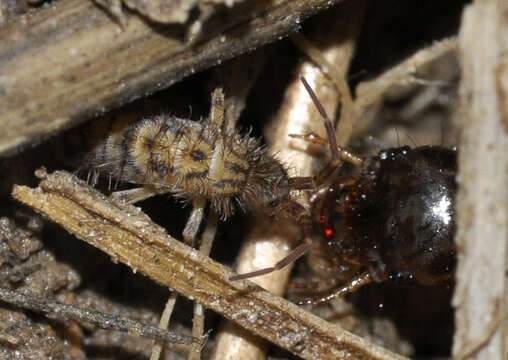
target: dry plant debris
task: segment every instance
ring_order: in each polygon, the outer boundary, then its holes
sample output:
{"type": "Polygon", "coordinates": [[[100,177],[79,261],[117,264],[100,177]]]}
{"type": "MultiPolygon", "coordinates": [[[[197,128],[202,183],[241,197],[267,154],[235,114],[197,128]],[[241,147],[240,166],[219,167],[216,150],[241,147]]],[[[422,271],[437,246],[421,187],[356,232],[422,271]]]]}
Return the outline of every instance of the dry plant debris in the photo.
{"type": "Polygon", "coordinates": [[[0,218],[0,286],[6,288],[15,288],[20,293],[43,298],[50,296],[61,290],[73,290],[80,284],[80,277],[71,267],[56,260],[54,254],[44,248],[39,235],[42,230],[42,221],[34,216],[23,215],[20,219],[13,219],[5,217],[0,218]],[[27,223],[25,227],[19,224],[20,220],[27,223]]]}
{"type": "Polygon", "coordinates": [[[130,319],[102,313],[87,309],[83,309],[49,300],[43,300],[33,297],[24,295],[15,291],[0,288],[0,301],[26,309],[41,313],[55,318],[60,321],[75,321],[88,323],[107,330],[117,330],[131,333],[136,335],[178,344],[190,344],[196,342],[201,345],[201,341],[188,336],[172,333],[157,327],[149,326],[137,322],[130,319]]]}
{"type": "Polygon", "coordinates": [[[399,88],[420,84],[426,84],[425,79],[419,78],[419,74],[422,73],[422,69],[450,54],[455,54],[457,47],[457,39],[454,37],[433,42],[434,43],[429,46],[422,49],[395,66],[374,79],[360,83],[357,88],[357,98],[355,102],[355,106],[359,119],[368,116],[371,120],[374,116],[368,113],[377,108],[390,91],[395,88],[399,88]]]}
{"type": "MultiPolygon", "coordinates": [[[[156,339],[160,339],[173,343],[190,344],[197,341],[201,346],[201,341],[188,336],[176,334],[124,317],[92,310],[90,306],[84,307],[78,307],[61,303],[53,299],[56,294],[67,301],[71,293],[80,283],[80,279],[76,272],[67,265],[57,262],[54,255],[44,247],[39,237],[43,227],[43,222],[37,216],[20,214],[17,219],[0,218],[0,302],[12,305],[16,308],[30,310],[44,314],[61,323],[77,322],[92,324],[99,328],[128,332],[133,335],[156,339]]],[[[45,358],[61,352],[66,348],[66,344],[57,345],[59,338],[52,333],[51,326],[34,323],[20,313],[14,312],[19,315],[7,320],[0,335],[9,343],[14,345],[12,350],[25,352],[31,356],[45,346],[28,341],[23,329],[41,326],[41,338],[46,331],[46,341],[56,341],[47,350],[47,354],[40,357],[45,358]]],[[[2,315],[7,317],[11,310],[3,307],[0,311],[2,315]]],[[[1,348],[5,354],[9,354],[9,348],[1,348]]],[[[66,350],[69,354],[74,351],[66,350]]]]}
{"type": "Polygon", "coordinates": [[[287,0],[247,2],[225,12],[218,13],[200,26],[199,37],[191,42],[184,38],[184,29],[172,26],[161,28],[145,21],[138,16],[130,14],[122,28],[91,1],[64,0],[42,8],[33,14],[0,29],[0,90],[0,120],[3,130],[0,136],[0,153],[13,153],[18,146],[39,142],[46,137],[105,111],[167,87],[185,77],[213,66],[233,57],[285,36],[298,30],[302,21],[314,14],[330,7],[341,0],[287,0]]]}
{"type": "MultiPolygon", "coordinates": [[[[230,9],[207,2],[199,2],[199,16],[182,26],[155,24],[157,17],[141,9],[131,12],[128,3],[134,8],[143,2],[125,1],[122,27],[90,1],[62,0],[21,15],[27,9],[25,1],[9,0],[0,3],[0,56],[0,86],[0,122],[5,130],[0,137],[2,151],[19,151],[18,144],[33,145],[43,138],[97,114],[168,86],[182,78],[299,29],[301,20],[318,10],[319,1],[246,2],[230,9]],[[224,20],[222,10],[232,11],[233,18],[224,20]],[[245,11],[251,3],[257,12],[245,11]]],[[[387,0],[382,2],[367,2],[366,21],[361,24],[361,33],[354,43],[353,63],[347,73],[328,73],[343,94],[345,83],[351,89],[355,120],[351,146],[361,150],[398,144],[406,131],[420,144],[441,143],[439,122],[454,115],[455,133],[475,122],[463,119],[475,117],[482,120],[480,129],[467,131],[475,135],[486,129],[500,137],[508,123],[507,98],[506,25],[496,15],[504,14],[502,0],[476,1],[463,25],[459,41],[455,37],[459,22],[449,32],[439,30],[458,20],[448,14],[459,14],[465,2],[449,1],[440,15],[427,9],[438,4],[432,1],[417,6],[387,0]],[[476,106],[490,110],[498,103],[502,126],[495,125],[496,131],[473,112],[476,106]],[[426,12],[425,26],[405,37],[415,13],[426,12]],[[482,20],[497,28],[496,38],[487,30],[469,32],[473,18],[483,26],[482,20]],[[474,67],[466,64],[479,64],[474,58],[487,57],[497,45],[498,62],[474,67]],[[458,74],[457,55],[462,66],[461,104],[456,103],[458,74]],[[488,68],[493,64],[495,79],[473,72],[471,68],[488,68]],[[374,135],[371,147],[365,145],[365,134],[374,135]],[[373,24],[381,25],[382,31],[371,31],[373,24]],[[491,99],[480,105],[471,99],[491,99]],[[395,45],[402,42],[407,44],[401,52],[395,45]],[[484,10],[495,3],[498,11],[484,10]],[[489,83],[481,92],[476,86],[489,83]]],[[[63,303],[139,320],[155,326],[160,303],[150,310],[128,306],[88,289],[82,294],[74,289],[85,274],[68,266],[76,262],[71,256],[63,265],[37,236],[26,236],[14,222],[14,210],[3,211],[2,235],[10,233],[0,244],[10,255],[0,252],[0,282],[28,294],[39,293],[63,303]]],[[[124,333],[82,328],[74,323],[65,328],[64,335],[74,339],[69,345],[52,322],[10,306],[0,311],[0,316],[9,331],[0,331],[0,357],[10,358],[14,350],[23,355],[36,354],[36,358],[95,358],[80,341],[99,348],[119,347],[128,354],[149,357],[151,341],[124,333]],[[82,331],[93,333],[83,337],[82,331]]],[[[372,314],[362,301],[370,295],[380,307],[395,296],[404,297],[405,291],[389,292],[386,299],[378,289],[367,289],[358,298],[336,301],[329,307],[310,309],[328,321],[339,324],[368,340],[409,356],[442,342],[449,350],[451,341],[440,335],[441,304],[425,303],[418,307],[399,306],[413,321],[426,326],[427,334],[420,334],[418,340],[413,339],[414,324],[404,325],[382,310],[372,314]],[[419,312],[436,307],[434,317],[418,317],[419,312]]],[[[454,352],[457,358],[494,358],[503,354],[500,333],[504,310],[496,301],[487,301],[485,309],[477,300],[493,294],[470,286],[472,275],[498,281],[501,261],[488,262],[489,269],[475,260],[467,260],[469,270],[459,270],[459,308],[454,352]]],[[[239,97],[238,110],[248,104],[244,121],[259,131],[260,125],[250,119],[257,118],[264,124],[275,113],[299,115],[294,104],[305,105],[297,95],[286,109],[272,106],[283,92],[292,93],[290,76],[300,72],[294,59],[303,55],[285,40],[267,48],[267,64],[247,101],[238,89],[226,93],[226,99],[239,97]]],[[[491,150],[497,155],[489,157],[502,169],[506,156],[500,142],[483,135],[480,150],[490,141],[494,147],[479,151],[477,145],[463,141],[465,170],[470,165],[484,185],[477,186],[463,178],[470,194],[488,191],[481,187],[497,178],[477,169],[492,162],[484,161],[491,150]],[[478,162],[467,165],[470,157],[478,162]]],[[[41,166],[52,152],[40,151],[31,163],[28,150],[12,161],[16,166],[3,167],[0,188],[3,202],[14,183],[27,184],[35,166],[41,166]]],[[[324,17],[304,23],[300,38],[311,40],[304,51],[322,70],[334,63],[317,51],[310,28],[325,28],[324,17]]],[[[462,238],[485,237],[487,220],[479,216],[463,223],[462,238]],[[463,230],[474,224],[474,231],[463,230]]],[[[173,88],[201,91],[208,75],[204,72],[173,88]]],[[[179,324],[178,310],[172,320],[172,329],[190,336],[189,326],[179,324]]],[[[264,129],[267,140],[285,138],[287,133],[273,135],[277,121],[264,129]]],[[[474,208],[493,199],[474,195],[465,207],[474,208]]],[[[283,359],[292,356],[272,347],[268,355],[283,359]]],[[[195,109],[192,96],[182,95],[177,101],[195,109]]],[[[464,245],[464,257],[476,254],[484,257],[483,251],[471,251],[471,245],[464,245]]],[[[444,131],[446,145],[456,145],[455,137],[444,131]]],[[[39,191],[37,195],[60,200],[54,192],[39,191]]],[[[234,224],[220,224],[220,232],[231,232],[234,224]]],[[[499,201],[491,206],[502,215],[504,203],[499,201]]],[[[506,221],[502,219],[496,223],[501,233],[506,230],[506,221]]],[[[211,347],[219,338],[214,333],[206,346],[211,347]]],[[[189,347],[179,348],[177,356],[188,353],[189,347]]],[[[502,290],[491,286],[497,300],[502,290]]],[[[251,71],[247,61],[242,69],[248,75],[251,71]]],[[[347,114],[340,118],[339,127],[347,122],[347,114]]],[[[300,276],[303,261],[293,273],[300,276]]],[[[464,136],[466,140],[480,140],[478,136],[464,136]]],[[[233,232],[230,241],[238,241],[237,233],[233,232]]],[[[482,280],[473,282],[479,286],[488,284],[482,280]]],[[[180,213],[173,209],[172,216],[180,218],[180,213]]],[[[93,221],[103,219],[94,212],[93,221]]],[[[476,239],[470,244],[485,244],[476,239]]],[[[504,236],[498,236],[499,248],[504,236]]],[[[346,62],[351,55],[344,51],[346,62]]],[[[174,101],[166,109],[174,109],[174,101]]],[[[293,143],[294,150],[303,150],[293,143]]],[[[251,339],[252,333],[242,330],[251,339]]],[[[304,112],[301,117],[313,116],[304,112]]],[[[339,129],[339,136],[347,132],[339,129]]]]}
{"type": "Polygon", "coordinates": [[[126,21],[126,17],[122,8],[123,4],[129,9],[136,11],[153,21],[163,23],[179,23],[181,24],[187,21],[190,10],[199,2],[195,0],[177,1],[159,0],[152,1],[150,0],[93,0],[98,4],[102,6],[123,25],[126,21]]]}
{"type": "Polygon", "coordinates": [[[508,84],[498,69],[507,66],[508,40],[508,5],[506,1],[476,1],[465,9],[459,37],[460,58],[462,65],[462,80],[460,90],[461,114],[464,118],[459,154],[460,184],[458,196],[458,231],[456,239],[459,251],[458,255],[457,284],[452,304],[457,308],[455,317],[457,329],[454,338],[453,353],[454,359],[506,359],[507,352],[506,343],[507,294],[506,279],[508,232],[508,133],[505,123],[508,113],[506,100],[508,93],[508,84]]]}
{"type": "Polygon", "coordinates": [[[126,16],[123,9],[123,6],[131,10],[135,11],[149,19],[151,21],[166,24],[170,24],[175,23],[182,24],[188,21],[190,13],[196,6],[199,6],[201,13],[201,19],[198,21],[204,21],[214,10],[209,8],[213,5],[224,5],[230,7],[236,2],[240,2],[243,0],[209,0],[205,1],[191,0],[178,1],[166,0],[92,0],[102,6],[124,26],[126,22],[126,16]]]}
{"type": "MultiPolygon", "coordinates": [[[[56,292],[67,292],[76,288],[80,280],[78,274],[67,265],[57,262],[54,255],[44,247],[39,235],[43,228],[43,223],[37,216],[21,214],[15,219],[4,217],[0,218],[0,292],[12,292],[14,287],[20,296],[42,298],[53,297],[56,292]]],[[[51,357],[65,359],[78,358],[73,356],[73,348],[61,338],[47,321],[36,321],[16,307],[6,306],[1,298],[0,317],[0,358],[11,359],[18,357],[47,359],[51,357]]]]}
{"type": "Polygon", "coordinates": [[[74,235],[101,249],[112,257],[113,261],[119,261],[144,274],[159,283],[172,288],[185,296],[195,300],[262,337],[306,359],[333,359],[347,357],[353,359],[396,359],[401,357],[367,342],[362,339],[318,318],[286,300],[270,294],[248,281],[230,282],[226,279],[232,275],[230,270],[169,236],[138,209],[131,206],[108,201],[102,194],[91,188],[84,182],[65,172],[59,171],[49,175],[40,169],[37,174],[42,180],[37,190],[18,185],[14,188],[13,195],[16,199],[32,207],[61,225],[74,235]]]}
{"type": "Polygon", "coordinates": [[[51,325],[43,322],[33,320],[31,316],[18,311],[14,308],[0,308],[0,321],[1,325],[0,332],[0,358],[5,359],[19,359],[23,358],[30,359],[47,359],[51,358],[64,360],[79,359],[85,359],[84,354],[74,351],[71,344],[67,343],[56,333],[51,325]]]}

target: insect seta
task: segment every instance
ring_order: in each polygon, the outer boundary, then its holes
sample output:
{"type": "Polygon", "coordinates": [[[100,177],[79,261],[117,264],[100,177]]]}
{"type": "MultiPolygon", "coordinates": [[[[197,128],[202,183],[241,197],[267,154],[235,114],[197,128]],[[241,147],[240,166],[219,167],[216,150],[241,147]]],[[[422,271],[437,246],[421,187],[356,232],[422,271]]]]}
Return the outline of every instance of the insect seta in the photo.
{"type": "Polygon", "coordinates": [[[101,174],[120,181],[144,185],[140,188],[116,192],[112,195],[128,202],[136,202],[155,194],[170,193],[179,198],[190,200],[200,197],[210,201],[212,209],[224,219],[232,215],[236,207],[254,212],[277,216],[289,216],[296,211],[301,211],[299,204],[290,196],[291,189],[295,187],[294,182],[290,179],[284,166],[255,138],[223,125],[223,98],[222,91],[218,90],[212,96],[212,109],[210,117],[203,121],[198,122],[169,115],[161,115],[144,119],[129,125],[118,123],[110,124],[107,131],[103,129],[95,130],[99,139],[85,158],[81,168],[90,170],[93,185],[101,174]]]}

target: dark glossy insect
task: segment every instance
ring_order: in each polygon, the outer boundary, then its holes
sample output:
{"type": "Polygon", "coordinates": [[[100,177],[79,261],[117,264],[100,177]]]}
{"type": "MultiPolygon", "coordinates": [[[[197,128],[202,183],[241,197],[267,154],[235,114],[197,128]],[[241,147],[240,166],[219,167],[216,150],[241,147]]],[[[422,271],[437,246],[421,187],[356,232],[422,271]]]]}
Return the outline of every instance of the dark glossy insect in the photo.
{"type": "Polygon", "coordinates": [[[359,177],[344,179],[331,186],[328,190],[313,198],[315,232],[320,234],[320,256],[324,256],[331,272],[336,271],[346,263],[348,271],[360,274],[346,281],[346,285],[312,302],[319,303],[352,291],[370,282],[392,281],[402,285],[435,285],[452,277],[456,261],[454,238],[455,231],[456,151],[438,146],[425,146],[412,149],[406,146],[379,151],[378,155],[366,160],[359,177]]]}
{"type": "Polygon", "coordinates": [[[376,156],[365,159],[337,146],[332,124],[309,85],[302,79],[303,83],[325,120],[328,137],[327,141],[314,134],[295,136],[317,144],[329,144],[333,159],[313,180],[315,187],[310,197],[312,212],[307,221],[312,230],[304,227],[306,242],[274,267],[235,277],[244,278],[260,275],[277,269],[296,259],[313,246],[320,249],[316,253],[326,265],[321,271],[328,279],[329,287],[334,290],[323,296],[304,302],[318,304],[353,291],[370,282],[382,282],[390,280],[403,284],[435,285],[452,277],[456,262],[454,241],[455,225],[455,198],[457,187],[455,178],[457,169],[456,151],[438,146],[423,146],[412,149],[407,146],[383,150],[376,156]],[[359,176],[338,176],[340,160],[348,161],[361,169],[359,176]]]}

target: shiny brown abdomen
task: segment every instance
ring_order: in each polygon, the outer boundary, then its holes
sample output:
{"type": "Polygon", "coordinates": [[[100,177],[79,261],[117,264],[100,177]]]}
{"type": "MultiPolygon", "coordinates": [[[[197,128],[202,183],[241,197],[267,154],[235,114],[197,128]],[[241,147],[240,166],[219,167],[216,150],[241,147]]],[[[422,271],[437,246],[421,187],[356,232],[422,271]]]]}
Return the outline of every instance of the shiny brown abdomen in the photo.
{"type": "Polygon", "coordinates": [[[408,147],[394,148],[382,151],[368,162],[357,181],[349,188],[337,192],[333,198],[327,199],[324,204],[334,201],[334,211],[327,213],[328,245],[334,249],[335,255],[344,261],[367,269],[375,281],[379,282],[393,280],[399,283],[416,283],[422,285],[432,285],[452,277],[456,261],[454,241],[455,228],[456,164],[456,151],[437,146],[425,146],[412,149],[408,147]]]}

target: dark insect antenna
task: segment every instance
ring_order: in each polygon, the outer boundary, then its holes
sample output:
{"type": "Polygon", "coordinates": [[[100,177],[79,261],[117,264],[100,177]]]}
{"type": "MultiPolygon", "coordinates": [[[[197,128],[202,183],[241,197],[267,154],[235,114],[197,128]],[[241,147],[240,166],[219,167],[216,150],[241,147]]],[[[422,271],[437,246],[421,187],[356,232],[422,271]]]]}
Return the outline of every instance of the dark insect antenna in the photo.
{"type": "MultiPolygon", "coordinates": [[[[320,185],[332,175],[334,174],[339,165],[342,152],[350,153],[338,147],[334,127],[323,106],[310,86],[304,77],[300,75],[300,79],[323,119],[327,134],[327,139],[332,155],[332,159],[329,163],[315,178],[310,177],[295,177],[290,179],[293,189],[306,190],[310,190],[320,185]]],[[[262,269],[247,273],[235,275],[229,278],[230,281],[234,281],[247,279],[267,274],[281,269],[289,265],[308,252],[312,246],[310,216],[306,213],[306,219],[303,219],[303,225],[304,240],[300,245],[289,253],[286,257],[279,261],[272,267],[262,269]]],[[[312,142],[325,143],[325,141],[314,134],[302,135],[292,135],[292,137],[300,137],[312,142]]]]}

